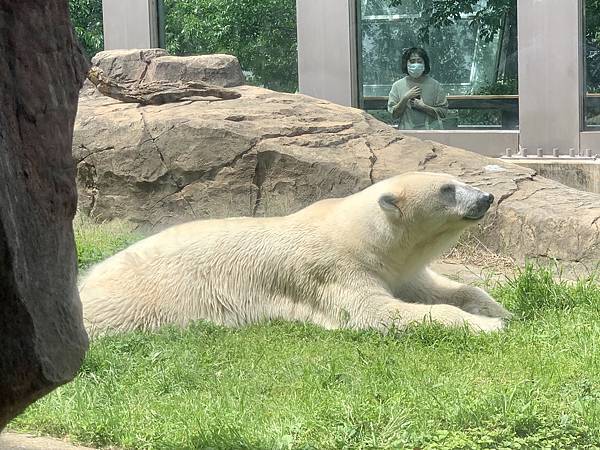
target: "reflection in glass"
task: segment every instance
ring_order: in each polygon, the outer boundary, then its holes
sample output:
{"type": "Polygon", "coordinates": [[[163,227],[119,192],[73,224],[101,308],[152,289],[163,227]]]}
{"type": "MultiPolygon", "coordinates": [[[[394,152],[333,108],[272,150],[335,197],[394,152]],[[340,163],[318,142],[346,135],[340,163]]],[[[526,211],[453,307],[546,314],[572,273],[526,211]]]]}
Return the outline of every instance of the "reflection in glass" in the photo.
{"type": "MultiPolygon", "coordinates": [[[[442,121],[444,128],[470,127],[503,128],[516,128],[518,124],[516,0],[462,0],[458,2],[442,2],[430,0],[361,0],[359,5],[361,58],[360,66],[361,78],[361,107],[370,110],[384,109],[387,105],[387,98],[393,83],[404,77],[401,68],[403,50],[413,46],[426,48],[431,60],[431,76],[440,83],[447,95],[451,110],[442,121]]],[[[389,122],[395,122],[388,110],[387,116],[384,111],[377,115],[389,122]]]]}
{"type": "Polygon", "coordinates": [[[401,71],[407,75],[393,84],[388,96],[388,110],[394,119],[398,119],[399,129],[442,129],[442,120],[446,118],[448,111],[448,105],[445,91],[439,82],[429,75],[430,71],[430,60],[426,51],[418,46],[406,49],[402,56],[401,71]]]}
{"type": "Polygon", "coordinates": [[[584,103],[585,109],[585,127],[589,129],[600,129],[600,0],[585,0],[585,25],[584,29],[585,61],[586,94],[584,103]]]}

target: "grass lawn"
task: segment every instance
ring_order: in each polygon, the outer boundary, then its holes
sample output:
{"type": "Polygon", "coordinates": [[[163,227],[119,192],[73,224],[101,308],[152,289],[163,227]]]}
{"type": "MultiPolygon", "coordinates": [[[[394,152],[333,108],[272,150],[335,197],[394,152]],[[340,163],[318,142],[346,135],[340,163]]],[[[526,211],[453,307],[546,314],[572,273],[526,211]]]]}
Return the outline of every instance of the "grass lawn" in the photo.
{"type": "MultiPolygon", "coordinates": [[[[326,331],[313,326],[290,323],[276,323],[231,330],[200,322],[187,330],[168,328],[153,334],[136,333],[94,340],[77,379],[36,403],[11,424],[10,430],[54,435],[92,446],[117,446],[129,449],[339,449],[391,448],[412,449],[600,449],[600,287],[597,279],[586,279],[574,284],[553,281],[549,272],[529,266],[491,292],[517,315],[505,332],[476,336],[462,329],[448,329],[430,324],[383,336],[374,332],[326,331]]],[[[87,225],[77,230],[79,262],[83,268],[139,238],[123,226],[95,227],[87,225]]]]}

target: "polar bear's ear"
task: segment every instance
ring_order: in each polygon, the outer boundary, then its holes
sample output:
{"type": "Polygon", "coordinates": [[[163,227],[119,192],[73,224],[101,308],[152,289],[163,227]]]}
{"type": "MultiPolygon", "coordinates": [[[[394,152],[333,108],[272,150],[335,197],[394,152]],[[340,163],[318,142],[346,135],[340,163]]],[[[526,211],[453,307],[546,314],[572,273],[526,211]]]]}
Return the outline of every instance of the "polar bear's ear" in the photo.
{"type": "Polygon", "coordinates": [[[397,195],[390,193],[383,193],[379,198],[378,202],[380,206],[383,210],[390,211],[399,211],[398,204],[399,198],[397,195]]]}

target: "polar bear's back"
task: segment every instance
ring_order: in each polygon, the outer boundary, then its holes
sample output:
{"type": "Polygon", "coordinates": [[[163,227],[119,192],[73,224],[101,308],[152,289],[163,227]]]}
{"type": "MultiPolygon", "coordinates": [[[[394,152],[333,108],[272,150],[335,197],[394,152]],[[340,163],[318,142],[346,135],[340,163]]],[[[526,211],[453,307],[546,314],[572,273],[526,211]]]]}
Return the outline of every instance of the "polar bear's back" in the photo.
{"type": "Polygon", "coordinates": [[[276,311],[277,308],[298,308],[297,298],[310,293],[304,291],[319,288],[301,277],[315,271],[326,274],[336,262],[323,259],[323,238],[316,227],[289,217],[266,219],[242,218],[191,222],[170,228],[137,243],[109,258],[91,269],[80,284],[80,292],[87,326],[91,331],[109,329],[124,331],[141,328],[152,329],[166,323],[185,325],[193,320],[204,319],[226,325],[236,326],[264,319],[289,316],[289,311],[276,311]]]}

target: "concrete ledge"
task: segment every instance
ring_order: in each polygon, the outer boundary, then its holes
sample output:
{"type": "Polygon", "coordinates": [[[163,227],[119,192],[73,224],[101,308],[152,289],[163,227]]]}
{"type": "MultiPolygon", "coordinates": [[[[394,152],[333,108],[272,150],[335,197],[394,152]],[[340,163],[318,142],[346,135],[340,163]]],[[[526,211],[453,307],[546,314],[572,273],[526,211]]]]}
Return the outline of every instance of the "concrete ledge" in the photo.
{"type": "Polygon", "coordinates": [[[561,183],[567,186],[580,190],[596,193],[600,193],[600,160],[591,158],[587,159],[573,159],[567,157],[563,158],[515,158],[505,159],[512,163],[526,167],[534,170],[541,176],[561,183]]]}
{"type": "Polygon", "coordinates": [[[415,137],[420,139],[434,141],[442,144],[467,150],[486,156],[497,157],[504,155],[507,148],[510,148],[515,154],[519,148],[519,130],[496,130],[492,131],[488,130],[399,130],[402,134],[415,137]]]}

